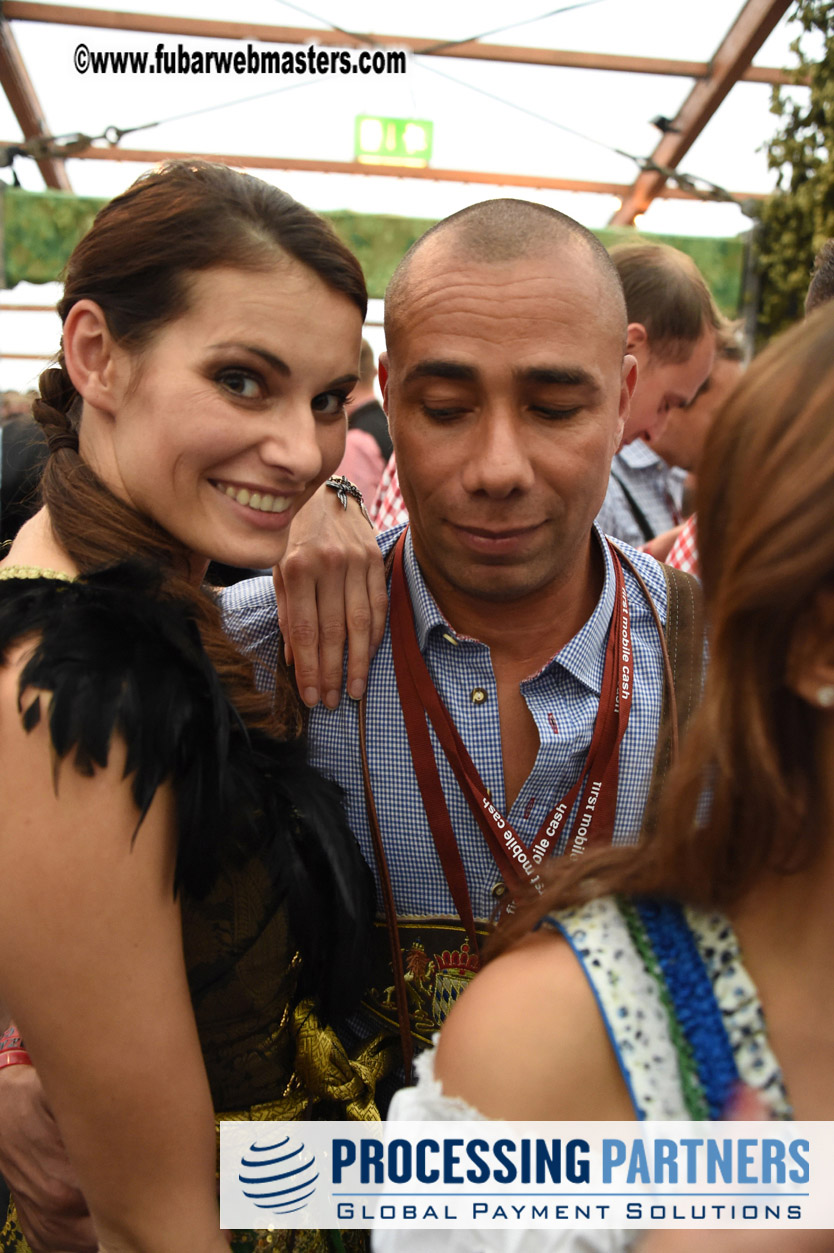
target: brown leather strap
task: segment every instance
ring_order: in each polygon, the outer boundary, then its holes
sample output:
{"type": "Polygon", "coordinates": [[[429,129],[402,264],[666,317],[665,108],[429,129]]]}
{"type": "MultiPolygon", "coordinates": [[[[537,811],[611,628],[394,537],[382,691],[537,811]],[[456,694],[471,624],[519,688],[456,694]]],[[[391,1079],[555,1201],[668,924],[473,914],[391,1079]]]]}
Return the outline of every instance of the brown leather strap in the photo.
{"type": "MultiPolygon", "coordinates": [[[[406,1084],[412,1084],[414,1045],[410,1024],[410,1017],[396,909],[388,864],[381,833],[371,781],[367,748],[367,694],[360,701],[358,707],[358,720],[359,740],[366,810],[374,848],[374,854],[382,896],[390,951],[399,1029],[405,1073],[406,1084]]],[[[386,557],[384,566],[386,578],[390,575],[394,557],[393,547],[386,557]]]]}
{"type": "Polygon", "coordinates": [[[410,1018],[396,910],[387,858],[385,852],[370,777],[367,747],[367,719],[366,696],[359,701],[358,716],[359,738],[366,809],[373,842],[374,853],[382,895],[391,958],[395,995],[397,1005],[399,1030],[402,1047],[406,1085],[412,1084],[414,1044],[410,1026],[410,1018]]]}

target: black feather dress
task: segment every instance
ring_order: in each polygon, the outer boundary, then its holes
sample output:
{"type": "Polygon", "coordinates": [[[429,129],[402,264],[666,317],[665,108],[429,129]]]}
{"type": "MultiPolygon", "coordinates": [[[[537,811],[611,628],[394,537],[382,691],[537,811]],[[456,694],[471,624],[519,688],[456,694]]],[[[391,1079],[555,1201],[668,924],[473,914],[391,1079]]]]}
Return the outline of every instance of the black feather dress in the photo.
{"type": "Polygon", "coordinates": [[[373,896],[372,879],[344,818],[337,789],[307,764],[303,742],[283,742],[244,726],[206,655],[188,606],[160,597],[156,573],[132,562],[72,581],[47,576],[23,577],[12,566],[0,583],[0,665],[13,641],[31,635],[37,642],[22,674],[21,687],[51,692],[51,700],[22,701],[26,726],[46,718],[59,770],[74,768],[87,775],[106,763],[114,733],[127,744],[127,773],[140,817],[132,839],[142,840],[142,820],[160,783],[169,783],[176,797],[178,843],[173,891],[181,894],[185,958],[199,1035],[216,1109],[238,1111],[279,1098],[296,1079],[293,1013],[305,997],[315,996],[323,1018],[349,1010],[363,992],[373,896]]]}

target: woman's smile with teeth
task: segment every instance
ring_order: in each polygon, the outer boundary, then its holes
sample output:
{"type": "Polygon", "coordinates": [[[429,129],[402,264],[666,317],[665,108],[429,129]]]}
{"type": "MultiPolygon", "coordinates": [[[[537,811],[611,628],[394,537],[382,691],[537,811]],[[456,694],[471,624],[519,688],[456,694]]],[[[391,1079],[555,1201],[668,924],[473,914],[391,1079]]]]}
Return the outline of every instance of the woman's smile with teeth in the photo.
{"type": "Polygon", "coordinates": [[[292,498],[274,495],[266,492],[251,491],[246,488],[237,488],[230,484],[216,483],[215,485],[221,493],[236,501],[236,503],[246,506],[256,511],[278,513],[286,511],[290,506],[292,498]]]}

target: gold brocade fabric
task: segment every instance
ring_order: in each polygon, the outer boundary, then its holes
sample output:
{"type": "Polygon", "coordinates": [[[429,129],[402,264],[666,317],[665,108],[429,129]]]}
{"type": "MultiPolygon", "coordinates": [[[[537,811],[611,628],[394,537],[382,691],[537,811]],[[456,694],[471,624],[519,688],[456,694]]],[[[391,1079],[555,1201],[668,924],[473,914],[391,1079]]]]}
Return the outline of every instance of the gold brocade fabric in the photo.
{"type": "Polygon", "coordinates": [[[9,579],[32,579],[49,578],[67,582],[74,582],[74,576],[64,572],[33,566],[14,565],[0,570],[0,580],[9,579]]]}
{"type": "MultiPolygon", "coordinates": [[[[346,1118],[352,1120],[379,1120],[373,1097],[377,1082],[393,1067],[398,1057],[399,1040],[382,1034],[366,1044],[356,1058],[349,1058],[335,1032],[319,1022],[312,1002],[308,1000],[298,1006],[292,1016],[291,1030],[296,1046],[296,1088],[280,1100],[268,1102],[243,1111],[218,1115],[218,1141],[220,1121],[256,1120],[261,1121],[297,1119],[309,1111],[316,1118],[346,1118]]],[[[369,1248],[369,1234],[363,1231],[327,1232],[313,1230],[236,1232],[233,1242],[233,1253],[265,1253],[269,1250],[285,1253],[363,1253],[369,1248]]]]}
{"type": "MultiPolygon", "coordinates": [[[[316,1230],[301,1231],[256,1231],[235,1233],[231,1247],[232,1253],[367,1253],[370,1246],[368,1233],[363,1231],[325,1232],[316,1230]]],[[[20,1230],[12,1201],[6,1223],[0,1235],[0,1248],[5,1253],[32,1253],[31,1248],[20,1230]]]]}
{"type": "Polygon", "coordinates": [[[13,1200],[10,1204],[6,1221],[0,1235],[0,1248],[5,1253],[31,1253],[30,1247],[26,1241],[17,1222],[13,1200]]]}
{"type": "Polygon", "coordinates": [[[232,1253],[343,1253],[366,1253],[370,1249],[369,1234],[363,1231],[326,1232],[315,1230],[290,1232],[280,1231],[247,1233],[253,1238],[240,1240],[236,1237],[232,1244],[232,1253]]]}
{"type": "Polygon", "coordinates": [[[378,1081],[392,1070],[399,1057],[399,1040],[387,1034],[381,1034],[365,1044],[355,1057],[349,1058],[336,1032],[319,1022],[312,1002],[308,1000],[300,1004],[293,1013],[292,1031],[295,1041],[295,1077],[309,1095],[314,1107],[314,1117],[345,1118],[352,1120],[379,1121],[379,1113],[374,1100],[378,1081]]]}
{"type": "Polygon", "coordinates": [[[208,897],[196,905],[183,901],[183,940],[192,1000],[215,1109],[244,1111],[239,1118],[284,1120],[310,1116],[321,1119],[379,1120],[375,1099],[376,1082],[395,1064],[394,1042],[372,1041],[352,1060],[333,1029],[320,1023],[312,998],[295,1003],[301,959],[289,947],[286,912],[271,901],[264,868],[254,860],[245,867],[223,875],[208,897]]]}
{"type": "Polygon", "coordinates": [[[311,1117],[318,1120],[343,1118],[358,1121],[379,1121],[379,1115],[374,1098],[377,1082],[392,1069],[398,1057],[398,1040],[384,1033],[365,1044],[356,1057],[350,1058],[335,1031],[320,1022],[312,1000],[308,999],[297,1005],[291,1016],[291,1035],[295,1045],[295,1072],[282,1097],[251,1106],[239,1111],[217,1114],[217,1124],[224,1121],[283,1121],[311,1117]]]}

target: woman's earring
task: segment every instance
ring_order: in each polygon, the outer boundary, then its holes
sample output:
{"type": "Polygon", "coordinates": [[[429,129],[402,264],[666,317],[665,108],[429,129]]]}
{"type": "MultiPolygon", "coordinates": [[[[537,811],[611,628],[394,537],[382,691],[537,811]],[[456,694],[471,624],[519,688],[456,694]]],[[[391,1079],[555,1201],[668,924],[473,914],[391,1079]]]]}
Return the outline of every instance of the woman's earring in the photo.
{"type": "Polygon", "coordinates": [[[827,708],[834,706],[834,685],[829,684],[827,685],[822,685],[817,689],[816,696],[816,702],[820,707],[827,708]]]}

